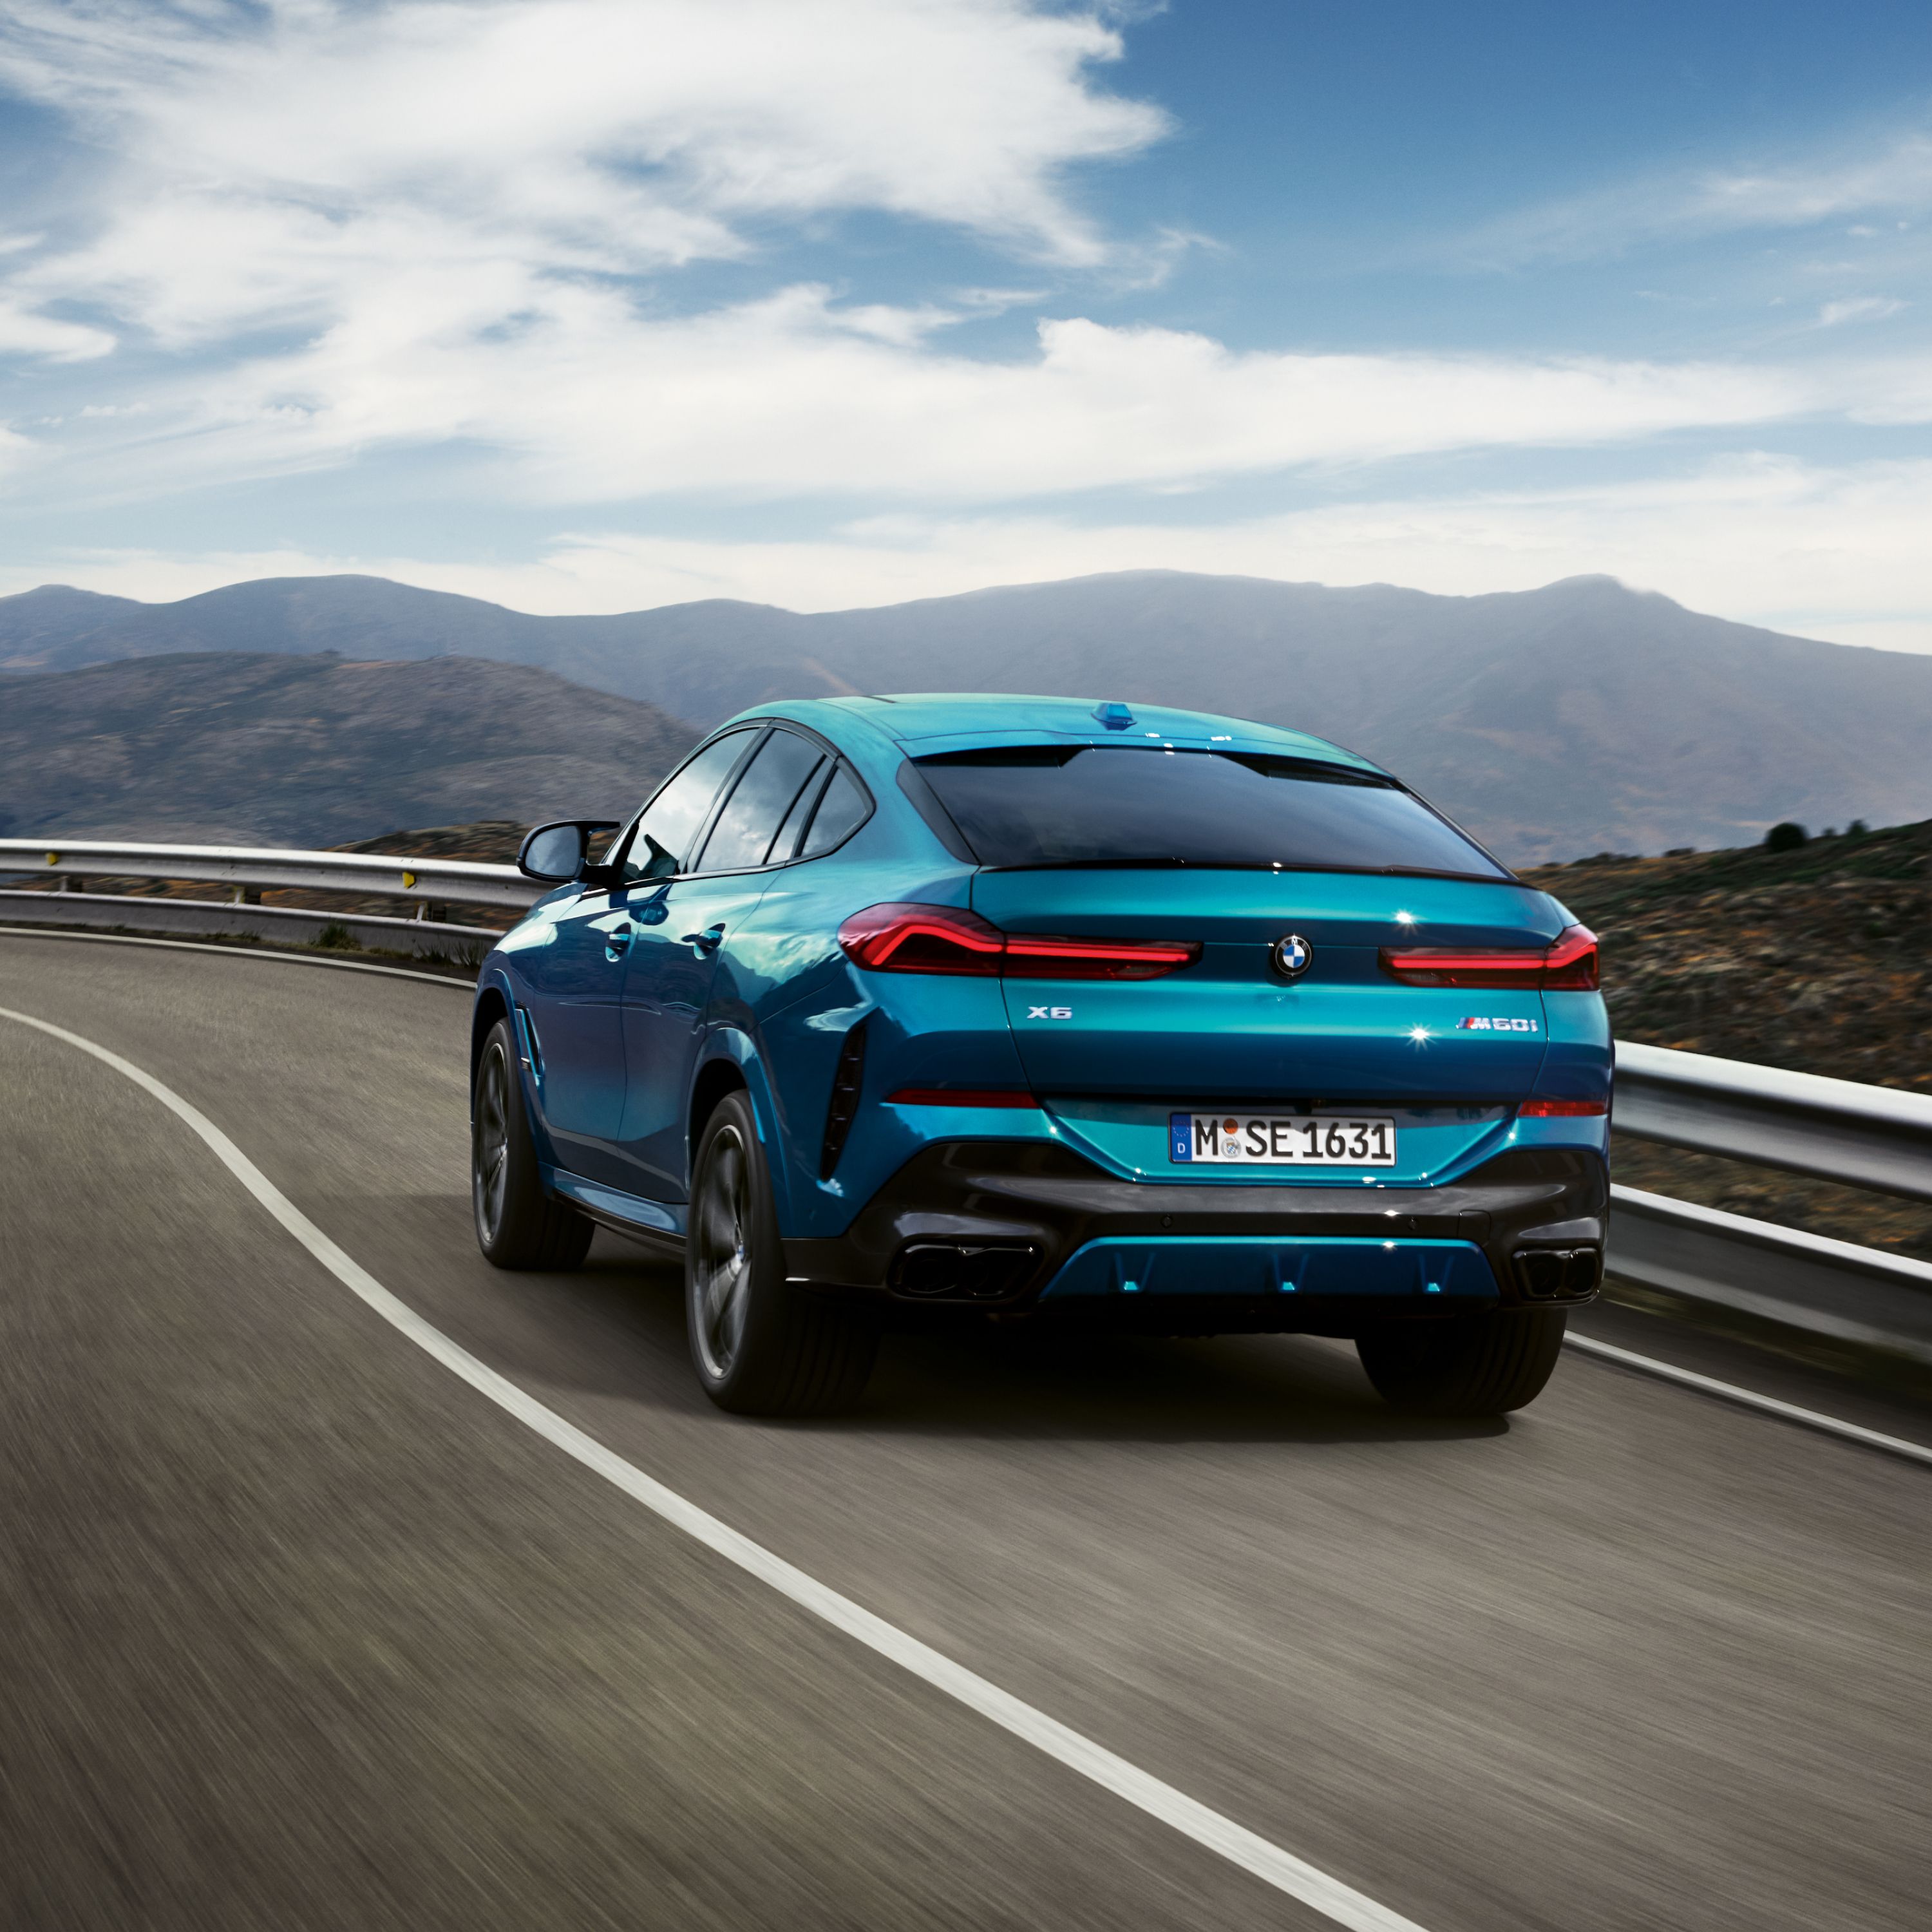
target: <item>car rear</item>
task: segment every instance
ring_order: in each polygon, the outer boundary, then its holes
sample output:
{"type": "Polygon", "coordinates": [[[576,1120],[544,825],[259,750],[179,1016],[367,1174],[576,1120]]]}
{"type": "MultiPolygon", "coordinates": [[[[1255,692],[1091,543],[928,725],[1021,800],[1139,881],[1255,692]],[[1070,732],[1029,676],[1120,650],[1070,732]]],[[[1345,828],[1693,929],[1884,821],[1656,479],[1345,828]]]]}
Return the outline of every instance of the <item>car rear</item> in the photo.
{"type": "Polygon", "coordinates": [[[804,1276],[874,1283],[900,1300],[1024,1310],[1164,1330],[1300,1330],[1352,1334],[1391,1322],[1574,1303],[1594,1291],[1601,1268],[1611,1053],[1592,936],[1385,772],[1321,741],[1192,714],[1082,715],[1063,700],[1047,723],[908,736],[901,788],[965,866],[950,903],[890,899],[855,909],[841,925],[841,948],[881,1023],[868,1095],[898,1125],[900,1160],[836,1238],[790,1244],[804,1276]],[[910,1027],[893,1016],[958,1011],[985,1029],[910,1027]],[[1005,1037],[985,1025],[995,992],[1005,1037]]]}

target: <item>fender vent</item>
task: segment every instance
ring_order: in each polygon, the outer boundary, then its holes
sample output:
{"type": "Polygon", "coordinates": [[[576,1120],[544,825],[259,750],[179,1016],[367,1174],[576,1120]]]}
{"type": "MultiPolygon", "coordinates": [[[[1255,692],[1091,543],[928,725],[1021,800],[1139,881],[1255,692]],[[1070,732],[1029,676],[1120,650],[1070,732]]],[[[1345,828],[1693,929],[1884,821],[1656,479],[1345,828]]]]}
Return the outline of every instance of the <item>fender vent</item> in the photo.
{"type": "Polygon", "coordinates": [[[865,1027],[862,1021],[851,1029],[843,1041],[835,1071],[821,1154],[820,1179],[830,1179],[841,1156],[857,1112],[862,1093],[865,1058],[865,1027]]]}

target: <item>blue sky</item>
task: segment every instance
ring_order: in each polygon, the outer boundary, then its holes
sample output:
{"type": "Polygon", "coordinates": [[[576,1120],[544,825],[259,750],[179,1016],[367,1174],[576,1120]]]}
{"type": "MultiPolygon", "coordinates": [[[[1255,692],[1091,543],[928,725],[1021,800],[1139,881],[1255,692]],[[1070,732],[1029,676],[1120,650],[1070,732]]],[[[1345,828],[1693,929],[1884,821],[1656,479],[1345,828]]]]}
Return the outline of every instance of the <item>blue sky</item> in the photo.
{"type": "Polygon", "coordinates": [[[541,610],[609,610],[728,595],[820,609],[1145,564],[1474,593],[1600,569],[1724,614],[1850,642],[1932,650],[1932,16],[1927,6],[1432,4],[1205,0],[1095,6],[998,0],[10,1],[0,35],[0,592],[52,580],[163,598],[252,575],[362,568],[541,610]]]}

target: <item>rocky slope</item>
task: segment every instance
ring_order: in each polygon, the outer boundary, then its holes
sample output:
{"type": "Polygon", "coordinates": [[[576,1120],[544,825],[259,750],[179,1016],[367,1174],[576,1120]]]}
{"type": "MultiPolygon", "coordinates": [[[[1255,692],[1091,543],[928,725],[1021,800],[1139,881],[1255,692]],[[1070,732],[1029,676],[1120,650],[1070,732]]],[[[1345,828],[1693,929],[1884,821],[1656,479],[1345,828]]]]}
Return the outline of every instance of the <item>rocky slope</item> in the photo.
{"type": "Polygon", "coordinates": [[[9,836],[119,836],[163,841],[321,846],[367,836],[373,826],[558,816],[628,814],[694,740],[689,728],[652,704],[572,686],[550,672],[482,659],[448,656],[417,662],[223,652],[146,657],[74,672],[0,680],[0,831],[9,836]]]}

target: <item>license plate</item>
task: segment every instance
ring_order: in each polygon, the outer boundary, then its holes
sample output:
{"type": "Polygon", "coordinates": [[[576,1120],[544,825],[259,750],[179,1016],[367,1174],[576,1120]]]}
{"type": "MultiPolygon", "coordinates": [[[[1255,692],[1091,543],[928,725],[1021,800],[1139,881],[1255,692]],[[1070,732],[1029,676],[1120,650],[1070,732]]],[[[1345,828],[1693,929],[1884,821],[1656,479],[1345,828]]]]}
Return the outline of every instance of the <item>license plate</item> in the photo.
{"type": "Polygon", "coordinates": [[[1170,1152],[1174,1162],[1337,1167],[1393,1167],[1396,1162],[1394,1120],[1387,1117],[1286,1115],[1228,1112],[1214,1114],[1176,1113],[1171,1116],[1170,1152]]]}

